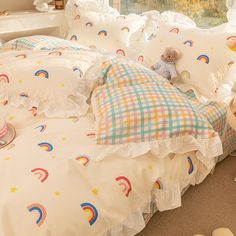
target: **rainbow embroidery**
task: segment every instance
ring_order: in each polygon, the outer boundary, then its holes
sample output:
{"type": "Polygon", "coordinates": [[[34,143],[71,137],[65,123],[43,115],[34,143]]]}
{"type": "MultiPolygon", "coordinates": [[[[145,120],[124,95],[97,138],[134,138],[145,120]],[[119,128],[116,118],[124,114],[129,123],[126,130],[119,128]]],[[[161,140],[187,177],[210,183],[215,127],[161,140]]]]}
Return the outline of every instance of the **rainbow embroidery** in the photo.
{"type": "Polygon", "coordinates": [[[190,176],[192,174],[194,170],[194,166],[192,161],[190,157],[187,157],[189,165],[189,169],[188,172],[190,176]]]}
{"type": "Polygon", "coordinates": [[[138,61],[139,61],[143,62],[144,60],[144,55],[143,57],[142,55],[138,57],[138,61]]]}
{"type": "Polygon", "coordinates": [[[77,156],[76,160],[81,162],[84,166],[88,166],[87,165],[89,162],[89,157],[86,155],[82,155],[78,157],[77,156]]]}
{"type": "Polygon", "coordinates": [[[121,30],[121,31],[126,32],[130,32],[130,29],[127,27],[123,27],[121,30]]]}
{"type": "Polygon", "coordinates": [[[41,133],[45,131],[47,126],[44,124],[39,126],[38,126],[34,129],[39,129],[39,130],[41,133]]]}
{"type": "Polygon", "coordinates": [[[74,72],[78,73],[80,78],[84,77],[83,76],[83,74],[82,70],[78,67],[74,67],[73,70],[74,72]]]}
{"type": "Polygon", "coordinates": [[[169,31],[170,32],[177,33],[178,34],[180,30],[178,29],[180,28],[174,28],[169,31]]]}
{"type": "Polygon", "coordinates": [[[62,52],[58,51],[55,51],[51,52],[47,55],[51,55],[60,56],[62,55],[62,52]]]}
{"type": "Polygon", "coordinates": [[[118,183],[119,181],[119,184],[122,188],[122,190],[126,197],[128,197],[130,193],[132,190],[132,188],[130,180],[124,176],[120,176],[115,179],[118,183]]]}
{"type": "Polygon", "coordinates": [[[155,187],[160,190],[163,190],[163,186],[161,182],[159,181],[161,180],[157,180],[155,183],[155,187]]]}
{"type": "Polygon", "coordinates": [[[84,25],[87,27],[90,26],[88,27],[93,27],[93,23],[92,22],[88,22],[84,25]]]}
{"type": "Polygon", "coordinates": [[[9,77],[5,74],[0,74],[0,82],[9,83],[9,77]]]}
{"type": "Polygon", "coordinates": [[[35,203],[33,204],[32,204],[28,206],[27,207],[27,208],[30,213],[34,212],[38,213],[38,216],[36,220],[36,224],[40,227],[44,222],[46,218],[46,216],[47,214],[45,209],[41,204],[35,203]]]}
{"type": "Polygon", "coordinates": [[[186,41],[182,44],[190,46],[191,48],[193,45],[193,41],[192,40],[188,40],[186,41]]]}
{"type": "Polygon", "coordinates": [[[201,55],[196,59],[203,62],[207,64],[209,64],[209,60],[210,61],[208,56],[203,54],[204,55],[201,55]]]}
{"type": "Polygon", "coordinates": [[[126,55],[124,50],[122,49],[118,49],[116,52],[117,55],[125,56],[126,55]]]}
{"type": "Polygon", "coordinates": [[[30,171],[35,175],[38,175],[38,179],[43,183],[48,178],[49,174],[47,170],[40,168],[36,168],[30,171]]]}
{"type": "Polygon", "coordinates": [[[33,106],[29,111],[31,111],[34,117],[35,116],[37,115],[37,109],[38,111],[37,107],[33,106]]]}
{"type": "Polygon", "coordinates": [[[72,35],[70,39],[70,40],[74,41],[72,40],[77,41],[77,36],[76,35],[72,35]]]}
{"type": "Polygon", "coordinates": [[[230,50],[235,51],[236,51],[236,36],[231,36],[227,38],[227,45],[230,50]]]}
{"type": "Polygon", "coordinates": [[[80,15],[76,15],[74,19],[75,20],[80,20],[80,15]]]}
{"type": "Polygon", "coordinates": [[[90,203],[85,203],[81,204],[81,206],[84,212],[86,212],[88,215],[88,220],[90,225],[93,225],[96,221],[98,217],[98,212],[95,206],[90,203]]]}
{"type": "Polygon", "coordinates": [[[16,55],[15,57],[20,59],[24,59],[28,56],[25,54],[18,54],[20,55],[16,55]]]}
{"type": "Polygon", "coordinates": [[[19,95],[20,97],[29,98],[29,95],[25,93],[20,93],[19,95]]]}
{"type": "Polygon", "coordinates": [[[49,152],[53,151],[54,148],[53,147],[50,143],[44,142],[40,143],[37,145],[46,151],[49,152]]]}
{"type": "Polygon", "coordinates": [[[103,37],[107,36],[107,31],[106,30],[102,30],[98,32],[98,35],[103,37]]]}
{"type": "Polygon", "coordinates": [[[234,64],[234,61],[230,61],[228,64],[229,68],[230,67],[234,64]]]}
{"type": "Polygon", "coordinates": [[[48,80],[49,76],[49,73],[45,70],[39,70],[35,72],[35,76],[41,78],[47,78],[48,80]]]}

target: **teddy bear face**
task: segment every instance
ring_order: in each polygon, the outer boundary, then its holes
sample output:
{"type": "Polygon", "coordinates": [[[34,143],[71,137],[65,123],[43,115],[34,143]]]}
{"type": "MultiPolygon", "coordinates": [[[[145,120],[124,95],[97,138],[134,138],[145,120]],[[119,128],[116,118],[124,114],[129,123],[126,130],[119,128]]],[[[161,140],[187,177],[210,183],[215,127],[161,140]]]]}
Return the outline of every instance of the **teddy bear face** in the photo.
{"type": "Polygon", "coordinates": [[[180,52],[176,49],[169,47],[170,48],[166,48],[164,52],[161,56],[161,59],[166,62],[168,63],[172,62],[176,62],[180,57],[180,52]]]}

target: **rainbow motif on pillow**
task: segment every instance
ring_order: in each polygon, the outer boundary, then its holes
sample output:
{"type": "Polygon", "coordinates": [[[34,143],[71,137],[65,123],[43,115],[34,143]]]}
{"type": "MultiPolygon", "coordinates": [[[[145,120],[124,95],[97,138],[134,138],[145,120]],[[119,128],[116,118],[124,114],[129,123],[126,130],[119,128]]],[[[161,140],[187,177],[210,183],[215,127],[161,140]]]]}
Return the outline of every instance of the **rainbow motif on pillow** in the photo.
{"type": "Polygon", "coordinates": [[[87,27],[93,27],[93,23],[92,22],[88,22],[84,25],[87,27]]]}
{"type": "Polygon", "coordinates": [[[72,35],[70,39],[72,41],[77,41],[77,36],[76,35],[72,35]]]}
{"type": "Polygon", "coordinates": [[[178,34],[180,30],[179,28],[174,28],[169,31],[170,32],[178,34]]]}
{"type": "Polygon", "coordinates": [[[5,74],[0,74],[0,82],[7,83],[9,83],[9,77],[5,74]]]}
{"type": "Polygon", "coordinates": [[[30,171],[33,173],[33,174],[38,176],[38,178],[42,183],[46,181],[49,175],[48,171],[42,168],[36,168],[30,171]]]}
{"type": "Polygon", "coordinates": [[[127,177],[123,176],[120,176],[115,179],[119,184],[122,189],[122,190],[126,197],[130,196],[129,195],[132,190],[132,186],[130,181],[127,177]]]}
{"type": "Polygon", "coordinates": [[[208,56],[203,54],[199,56],[198,56],[197,60],[198,60],[207,64],[209,64],[210,60],[208,56]]]}
{"type": "Polygon", "coordinates": [[[38,146],[42,148],[44,150],[48,152],[54,151],[53,150],[54,148],[53,147],[50,143],[46,142],[41,142],[43,143],[39,143],[38,146]]]}
{"type": "Polygon", "coordinates": [[[37,212],[38,216],[35,223],[40,227],[44,222],[46,218],[47,212],[46,214],[46,210],[41,204],[35,203],[33,204],[32,204],[28,206],[27,207],[27,208],[30,213],[35,212],[34,216],[37,212]]]}
{"type": "Polygon", "coordinates": [[[98,35],[102,37],[106,37],[107,35],[107,31],[106,30],[102,30],[98,32],[98,35]]]}
{"type": "Polygon", "coordinates": [[[35,77],[42,78],[47,78],[48,80],[49,76],[49,73],[45,70],[39,70],[35,72],[35,77]]]}
{"type": "Polygon", "coordinates": [[[189,157],[187,157],[187,158],[189,165],[189,171],[188,172],[190,176],[192,174],[194,170],[194,166],[191,158],[189,157]]]}
{"type": "Polygon", "coordinates": [[[235,51],[236,51],[236,36],[231,36],[227,38],[227,45],[230,50],[235,51]]]}
{"type": "Polygon", "coordinates": [[[75,20],[80,20],[81,16],[80,18],[80,15],[76,15],[74,19],[75,20]]]}
{"type": "Polygon", "coordinates": [[[80,162],[85,166],[87,166],[87,165],[89,162],[89,157],[86,155],[81,155],[74,160],[76,160],[80,162]]]}
{"type": "Polygon", "coordinates": [[[125,56],[126,55],[124,50],[122,49],[118,49],[116,52],[117,55],[125,56]]]}
{"type": "Polygon", "coordinates": [[[191,47],[193,46],[193,41],[191,40],[187,40],[182,44],[187,45],[191,47]]]}
{"type": "Polygon", "coordinates": [[[129,27],[123,27],[121,30],[121,31],[126,32],[130,32],[130,31],[129,27]]]}
{"type": "Polygon", "coordinates": [[[95,206],[90,203],[83,203],[82,202],[81,207],[85,213],[86,212],[88,215],[88,220],[90,225],[93,225],[96,221],[98,217],[98,212],[95,206]]]}

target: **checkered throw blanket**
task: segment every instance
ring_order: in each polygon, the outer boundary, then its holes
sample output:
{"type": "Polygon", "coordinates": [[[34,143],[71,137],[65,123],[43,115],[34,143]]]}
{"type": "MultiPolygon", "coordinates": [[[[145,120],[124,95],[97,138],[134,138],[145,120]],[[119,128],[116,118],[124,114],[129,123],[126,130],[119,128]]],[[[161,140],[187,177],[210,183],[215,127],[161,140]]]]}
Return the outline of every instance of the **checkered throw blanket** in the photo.
{"type": "Polygon", "coordinates": [[[103,63],[100,77],[102,77],[105,84],[96,88],[93,93],[92,104],[96,121],[96,140],[98,144],[108,145],[121,144],[133,142],[147,142],[172,138],[189,135],[197,139],[208,139],[218,135],[209,123],[206,117],[199,112],[191,101],[184,96],[181,92],[169,84],[167,80],[159,76],[154,72],[137,63],[129,61],[113,61],[103,63]]]}

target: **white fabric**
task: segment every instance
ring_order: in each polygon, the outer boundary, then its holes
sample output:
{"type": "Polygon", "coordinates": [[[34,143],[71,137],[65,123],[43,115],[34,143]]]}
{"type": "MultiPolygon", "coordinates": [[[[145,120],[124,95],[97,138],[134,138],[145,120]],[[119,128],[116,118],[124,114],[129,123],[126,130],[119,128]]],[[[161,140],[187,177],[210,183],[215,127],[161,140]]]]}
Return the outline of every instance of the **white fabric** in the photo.
{"type": "Polygon", "coordinates": [[[226,79],[225,76],[228,71],[231,64],[235,62],[236,55],[234,47],[234,34],[225,32],[210,30],[204,30],[196,28],[186,28],[174,25],[162,24],[156,32],[157,37],[150,40],[142,45],[142,52],[141,54],[144,58],[144,64],[149,67],[159,61],[161,55],[165,49],[165,48],[170,46],[179,49],[182,53],[182,58],[176,63],[176,67],[187,89],[192,88],[195,90],[196,94],[202,102],[212,100],[221,101],[231,94],[231,90],[233,83],[233,79],[226,79]]]}
{"type": "Polygon", "coordinates": [[[205,176],[210,172],[211,167],[205,165],[196,157],[195,152],[167,156],[161,159],[150,153],[128,161],[120,157],[119,153],[110,156],[110,158],[100,162],[94,162],[97,147],[94,142],[94,122],[91,114],[79,119],[48,119],[41,116],[33,117],[22,109],[16,109],[6,106],[0,106],[0,112],[7,113],[6,120],[14,125],[18,134],[12,145],[10,144],[7,148],[0,150],[0,186],[1,190],[0,195],[1,202],[0,209],[0,217],[5,220],[0,222],[0,235],[23,236],[39,236],[47,234],[54,236],[71,236],[77,234],[95,236],[119,236],[123,234],[127,236],[133,235],[142,230],[145,225],[143,213],[150,213],[150,202],[156,202],[158,210],[172,209],[181,205],[181,191],[190,184],[200,183],[205,176]],[[98,211],[98,217],[94,224],[90,225],[88,221],[89,214],[83,211],[81,203],[92,203],[98,211]],[[127,197],[126,192],[115,179],[119,176],[125,176],[131,181],[132,189],[127,197]],[[38,221],[40,213],[36,210],[28,211],[37,203],[45,209],[46,217],[43,222],[38,221]],[[43,175],[34,171],[37,167],[48,171],[48,177],[43,181],[43,175]],[[43,146],[38,145],[43,142],[48,142],[53,146],[53,150],[48,152],[43,146]],[[84,156],[89,158],[89,162],[86,164],[75,158],[84,156]],[[193,169],[191,166],[187,158],[191,158],[193,169]],[[21,215],[21,221],[18,220],[21,215]]]}
{"type": "Polygon", "coordinates": [[[88,111],[88,106],[86,102],[87,97],[80,93],[83,88],[83,76],[89,67],[103,57],[101,54],[85,50],[75,51],[60,51],[16,51],[0,53],[0,62],[1,60],[0,73],[1,82],[0,91],[0,102],[3,104],[9,104],[16,107],[23,105],[24,107],[35,115],[44,113],[46,115],[50,117],[66,117],[83,115],[88,111]]]}

